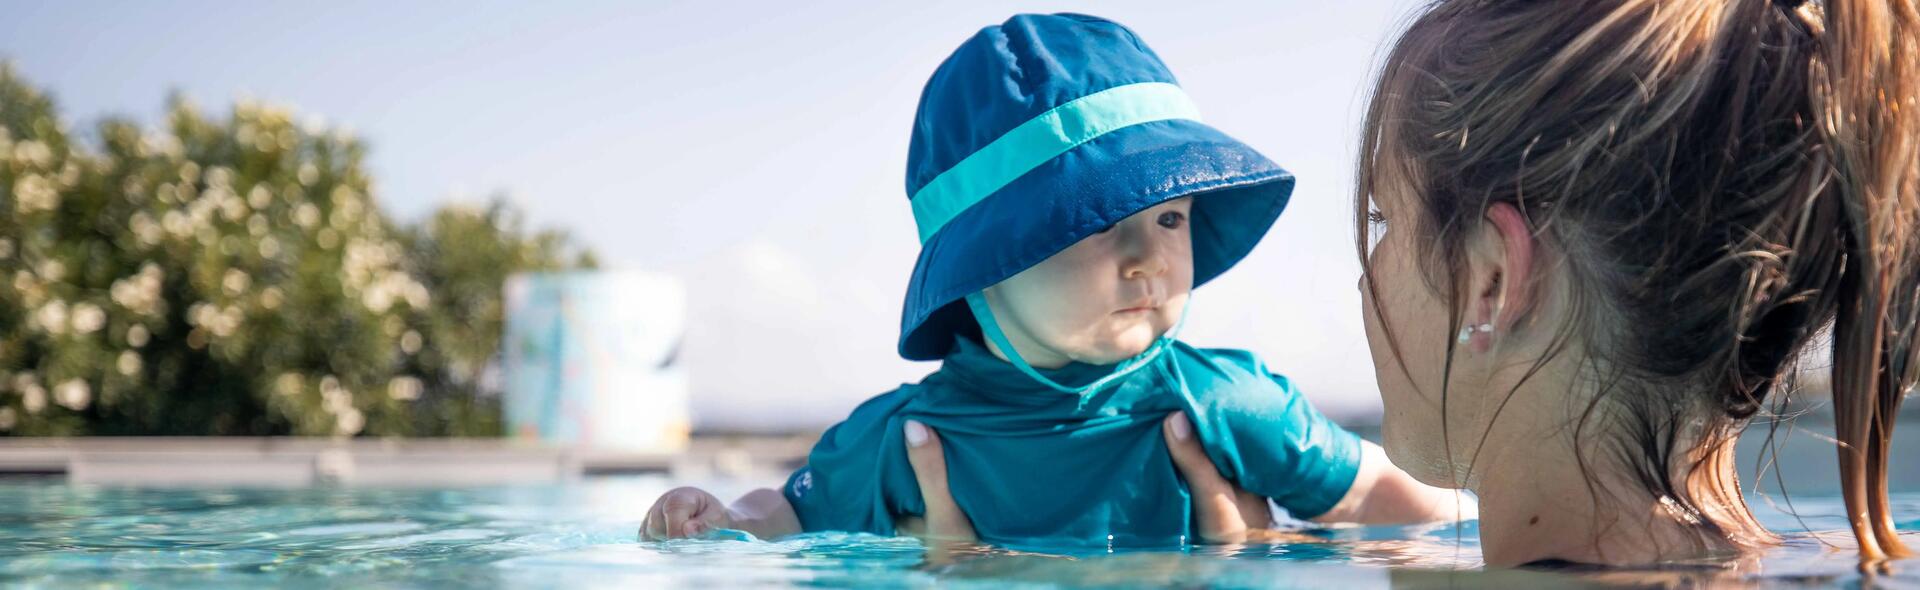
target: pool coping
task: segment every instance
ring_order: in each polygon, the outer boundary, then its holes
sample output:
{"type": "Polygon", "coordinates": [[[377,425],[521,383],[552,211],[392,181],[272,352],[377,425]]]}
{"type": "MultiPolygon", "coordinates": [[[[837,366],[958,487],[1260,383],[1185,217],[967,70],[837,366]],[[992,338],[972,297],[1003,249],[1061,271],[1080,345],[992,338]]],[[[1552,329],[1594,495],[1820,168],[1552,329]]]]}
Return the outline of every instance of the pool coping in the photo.
{"type": "Polygon", "coordinates": [[[698,435],[682,450],[642,451],[572,447],[503,439],[343,439],[288,437],[132,437],[0,438],[0,478],[59,478],[81,484],[178,486],[298,486],[340,484],[387,486],[512,485],[562,482],[589,477],[666,473],[676,476],[739,475],[790,469],[800,464],[814,439],[812,435],[698,435]]]}

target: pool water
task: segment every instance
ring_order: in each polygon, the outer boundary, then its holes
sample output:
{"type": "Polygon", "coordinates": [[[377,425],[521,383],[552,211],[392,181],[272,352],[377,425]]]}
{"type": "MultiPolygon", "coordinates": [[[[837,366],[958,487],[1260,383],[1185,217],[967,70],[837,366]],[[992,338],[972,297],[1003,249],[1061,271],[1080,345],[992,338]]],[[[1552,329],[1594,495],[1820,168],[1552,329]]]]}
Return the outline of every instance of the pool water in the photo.
{"type": "MultiPolygon", "coordinates": [[[[1863,581],[1842,534],[1806,534],[1844,528],[1838,498],[1795,496],[1799,519],[1756,500],[1763,522],[1789,537],[1788,544],[1733,572],[1700,567],[1601,576],[1533,571],[1481,571],[1475,526],[1363,527],[1304,531],[1297,542],[1238,547],[1203,547],[1119,553],[1066,554],[973,547],[928,547],[912,539],[815,533],[772,542],[719,539],[642,543],[635,534],[651,501],[675,483],[660,477],[593,478],[565,486],[428,489],[309,488],[295,489],[157,489],[93,487],[49,481],[0,482],[0,583],[25,586],[102,584],[156,587],[346,586],[351,587],[737,587],[820,586],[1039,588],[1100,586],[1181,587],[1406,587],[1655,584],[1744,580],[1770,586],[1920,586],[1920,560],[1896,565],[1894,573],[1863,581]]],[[[1899,494],[1895,499],[1903,530],[1920,530],[1920,494],[1899,494]]],[[[741,481],[707,486],[725,498],[745,490],[741,481]]]]}

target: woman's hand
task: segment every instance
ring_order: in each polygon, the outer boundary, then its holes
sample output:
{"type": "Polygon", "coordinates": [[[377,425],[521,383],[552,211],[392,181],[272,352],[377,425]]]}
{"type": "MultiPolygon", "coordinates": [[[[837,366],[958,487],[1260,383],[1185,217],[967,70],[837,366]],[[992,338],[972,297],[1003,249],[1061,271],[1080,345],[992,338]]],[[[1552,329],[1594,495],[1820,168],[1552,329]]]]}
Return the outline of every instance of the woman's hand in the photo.
{"type": "Polygon", "coordinates": [[[907,420],[904,427],[909,461],[922,494],[925,507],[925,517],[903,517],[895,525],[901,532],[924,539],[948,542],[971,542],[978,539],[970,521],[952,498],[940,438],[932,429],[915,420],[907,420]]]}
{"type": "MultiPolygon", "coordinates": [[[[1264,530],[1274,522],[1266,499],[1238,488],[1221,476],[1200,445],[1185,414],[1176,412],[1163,422],[1163,435],[1177,469],[1188,484],[1192,497],[1198,542],[1213,544],[1241,543],[1250,540],[1275,540],[1264,530]]],[[[910,420],[905,425],[909,460],[922,493],[926,517],[902,517],[895,525],[903,533],[928,539],[951,542],[970,542],[977,539],[971,523],[952,497],[940,439],[937,433],[919,422],[910,420]]]]}
{"type": "Polygon", "coordinates": [[[1192,498],[1196,532],[1199,536],[1198,542],[1208,544],[1235,544],[1268,539],[1271,535],[1265,533],[1274,520],[1266,498],[1241,489],[1225,479],[1208,457],[1193,432],[1190,420],[1184,412],[1176,412],[1163,421],[1163,437],[1177,469],[1187,484],[1192,498]]]}

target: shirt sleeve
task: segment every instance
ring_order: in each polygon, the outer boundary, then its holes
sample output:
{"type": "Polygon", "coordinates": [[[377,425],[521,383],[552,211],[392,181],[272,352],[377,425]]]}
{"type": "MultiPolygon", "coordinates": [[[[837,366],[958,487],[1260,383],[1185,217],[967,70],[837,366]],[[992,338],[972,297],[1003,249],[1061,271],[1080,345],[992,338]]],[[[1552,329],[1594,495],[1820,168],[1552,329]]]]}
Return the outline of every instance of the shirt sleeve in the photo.
{"type": "Polygon", "coordinates": [[[918,489],[908,465],[902,438],[900,410],[911,397],[911,392],[903,389],[876,397],[862,404],[845,420],[828,429],[809,454],[807,464],[788,478],[782,492],[794,509],[804,531],[840,531],[895,535],[893,515],[897,513],[917,514],[919,509],[888,498],[919,498],[918,489]]]}
{"type": "Polygon", "coordinates": [[[1361,439],[1317,411],[1286,377],[1272,373],[1252,354],[1233,350],[1216,357],[1217,374],[1203,377],[1207,387],[1194,395],[1195,424],[1210,457],[1223,474],[1247,490],[1270,498],[1297,518],[1307,519],[1326,513],[1343,498],[1357,476],[1363,451],[1361,439]]]}

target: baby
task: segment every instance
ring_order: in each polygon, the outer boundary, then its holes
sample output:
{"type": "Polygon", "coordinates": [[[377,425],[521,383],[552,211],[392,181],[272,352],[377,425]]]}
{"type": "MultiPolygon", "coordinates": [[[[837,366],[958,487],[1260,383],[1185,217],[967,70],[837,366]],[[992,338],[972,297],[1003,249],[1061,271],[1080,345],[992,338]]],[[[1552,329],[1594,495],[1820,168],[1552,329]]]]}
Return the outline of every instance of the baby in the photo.
{"type": "Polygon", "coordinates": [[[896,534],[896,522],[926,511],[905,446],[939,432],[952,496],[984,542],[1049,546],[1169,546],[1195,539],[1189,489],[1174,466],[1161,430],[1163,420],[1198,440],[1221,475],[1300,518],[1366,522],[1419,521],[1454,517],[1452,494],[1420,485],[1385,460],[1383,452],[1317,413],[1291,383],[1246,351],[1195,348],[1176,339],[1191,289],[1222,274],[1254,247],[1286,206],[1293,178],[1255,150],[1198,121],[1197,111],[1157,56],[1122,25],[1083,15],[1021,15],[976,34],[941,65],[923,91],[909,153],[908,191],[923,247],[909,284],[899,351],[907,359],[943,361],[926,379],[871,399],[829,430],[781,491],[758,490],[729,506],[698,488],[673,489],[654,505],[641,532],[648,539],[694,536],[713,529],[739,529],[767,539],[815,529],[896,534]]]}

